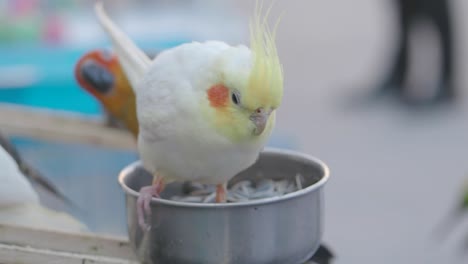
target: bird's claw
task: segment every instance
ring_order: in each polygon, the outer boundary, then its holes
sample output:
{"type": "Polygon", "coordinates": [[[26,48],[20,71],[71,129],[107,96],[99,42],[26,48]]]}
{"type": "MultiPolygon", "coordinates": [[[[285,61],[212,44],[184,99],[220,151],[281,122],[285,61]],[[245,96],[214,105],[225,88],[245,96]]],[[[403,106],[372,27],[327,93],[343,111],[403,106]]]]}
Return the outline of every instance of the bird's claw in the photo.
{"type": "Polygon", "coordinates": [[[159,197],[159,189],[157,185],[153,185],[149,186],[143,187],[140,190],[140,194],[137,200],[137,214],[139,226],[145,231],[149,231],[151,227],[147,222],[151,222],[149,220],[151,217],[152,212],[151,210],[150,203],[153,196],[155,197],[159,197]],[[148,217],[148,221],[146,220],[148,217]]]}
{"type": "Polygon", "coordinates": [[[215,199],[216,203],[225,203],[227,201],[227,197],[226,193],[227,193],[226,189],[226,185],[222,184],[218,184],[216,187],[216,197],[215,199]]]}

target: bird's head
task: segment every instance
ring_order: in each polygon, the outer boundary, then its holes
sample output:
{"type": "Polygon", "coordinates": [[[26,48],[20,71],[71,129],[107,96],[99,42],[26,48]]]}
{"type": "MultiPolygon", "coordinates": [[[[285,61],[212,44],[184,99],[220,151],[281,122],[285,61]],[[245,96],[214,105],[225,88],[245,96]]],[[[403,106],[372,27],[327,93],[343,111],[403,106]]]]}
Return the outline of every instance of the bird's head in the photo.
{"type": "Polygon", "coordinates": [[[100,101],[108,114],[113,117],[116,122],[122,122],[125,127],[131,131],[134,136],[138,136],[138,124],[136,114],[136,101],[134,92],[119,62],[117,55],[105,50],[92,50],[83,55],[76,64],[75,69],[75,77],[80,86],[100,101]]]}
{"type": "Polygon", "coordinates": [[[250,49],[244,46],[231,47],[221,53],[215,67],[218,72],[216,82],[206,90],[209,106],[212,110],[215,127],[220,133],[234,141],[249,141],[266,136],[270,133],[275,121],[275,110],[280,106],[283,95],[283,75],[282,66],[278,57],[275,42],[275,31],[270,31],[265,19],[261,19],[257,14],[251,26],[251,38],[250,49]]]}
{"type": "Polygon", "coordinates": [[[117,56],[106,50],[93,50],[81,56],[75,67],[75,77],[80,86],[104,104],[109,104],[123,99],[124,95],[132,93],[131,87],[119,63],[117,56]]]}

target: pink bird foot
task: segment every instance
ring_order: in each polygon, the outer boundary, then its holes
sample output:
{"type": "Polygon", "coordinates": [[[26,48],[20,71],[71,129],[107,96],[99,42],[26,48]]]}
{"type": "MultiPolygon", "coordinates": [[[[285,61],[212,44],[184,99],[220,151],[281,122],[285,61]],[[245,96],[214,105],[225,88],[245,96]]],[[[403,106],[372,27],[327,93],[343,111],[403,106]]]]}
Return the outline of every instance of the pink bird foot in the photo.
{"type": "Polygon", "coordinates": [[[150,204],[152,197],[160,197],[160,194],[164,188],[164,184],[161,178],[157,177],[151,186],[145,186],[140,189],[140,194],[137,200],[137,216],[139,225],[142,229],[142,230],[146,231],[150,230],[151,226],[146,223],[146,218],[151,216],[152,212],[151,209],[150,204]]]}
{"type": "Polygon", "coordinates": [[[216,203],[225,203],[227,201],[226,196],[226,192],[227,192],[225,184],[218,184],[216,187],[216,199],[215,197],[216,203]]]}

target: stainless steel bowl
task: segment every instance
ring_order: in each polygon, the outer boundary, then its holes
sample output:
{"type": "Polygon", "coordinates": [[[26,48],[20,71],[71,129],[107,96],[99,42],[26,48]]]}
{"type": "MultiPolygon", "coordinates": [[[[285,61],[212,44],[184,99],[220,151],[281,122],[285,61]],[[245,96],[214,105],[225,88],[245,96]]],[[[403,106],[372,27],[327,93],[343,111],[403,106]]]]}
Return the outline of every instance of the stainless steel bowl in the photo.
{"type": "MultiPolygon", "coordinates": [[[[126,167],[119,176],[119,182],[126,195],[128,229],[130,241],[140,260],[145,263],[162,264],[271,264],[302,264],[313,255],[319,246],[322,234],[323,187],[329,177],[329,169],[322,161],[304,154],[296,152],[267,148],[261,155],[255,164],[232,179],[230,185],[242,180],[265,177],[277,180],[288,178],[294,179],[298,172],[304,177],[304,189],[279,197],[237,203],[217,204],[208,204],[181,202],[155,198],[151,202],[152,211],[151,230],[143,233],[138,224],[136,210],[136,202],[140,188],[151,183],[151,175],[137,162],[126,167]]],[[[181,193],[183,188],[183,184],[169,184],[162,196],[163,197],[181,193]]]]}

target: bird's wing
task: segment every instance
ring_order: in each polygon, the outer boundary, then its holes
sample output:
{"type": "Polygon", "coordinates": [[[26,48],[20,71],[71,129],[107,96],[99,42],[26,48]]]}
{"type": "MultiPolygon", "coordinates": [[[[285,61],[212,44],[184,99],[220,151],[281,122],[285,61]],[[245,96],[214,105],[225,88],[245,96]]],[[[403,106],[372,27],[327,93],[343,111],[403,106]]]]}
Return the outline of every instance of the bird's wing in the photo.
{"type": "Polygon", "coordinates": [[[36,169],[31,166],[24,161],[17,150],[13,145],[5,136],[0,133],[0,146],[13,158],[17,165],[21,173],[31,181],[36,183],[54,196],[70,205],[74,205],[73,204],[70,199],[65,196],[56,186],[45,177],[36,169]]]}
{"type": "Polygon", "coordinates": [[[40,204],[38,195],[32,187],[31,184],[21,172],[12,156],[2,147],[0,147],[0,167],[1,171],[0,176],[0,223],[40,228],[55,229],[73,231],[86,231],[87,227],[83,224],[68,214],[51,210],[45,207],[40,204]]]}
{"type": "Polygon", "coordinates": [[[39,199],[37,194],[32,187],[25,177],[21,172],[18,167],[15,161],[8,153],[3,147],[0,147],[0,167],[2,171],[0,174],[0,205],[11,205],[19,203],[39,203],[39,199]]]}

